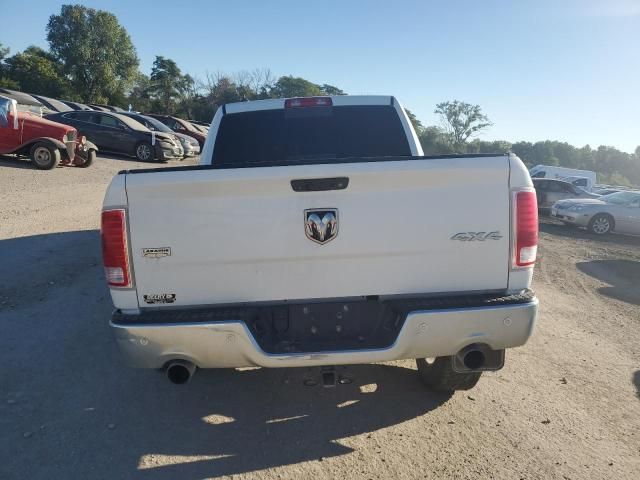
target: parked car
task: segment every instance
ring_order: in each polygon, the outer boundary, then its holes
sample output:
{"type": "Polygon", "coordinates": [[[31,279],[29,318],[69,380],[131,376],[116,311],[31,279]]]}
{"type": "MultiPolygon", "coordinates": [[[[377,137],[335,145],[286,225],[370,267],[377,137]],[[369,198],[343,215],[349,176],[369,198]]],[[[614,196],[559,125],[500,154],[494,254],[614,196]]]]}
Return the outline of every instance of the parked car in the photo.
{"type": "Polygon", "coordinates": [[[13,154],[19,156],[28,156],[37,168],[45,170],[54,168],[59,162],[68,163],[81,167],[88,167],[95,159],[97,148],[94,144],[79,136],[77,130],[71,127],[45,119],[29,111],[27,106],[19,105],[16,100],[0,95],[0,154],[13,154]]]}
{"type": "Polygon", "coordinates": [[[70,107],[74,110],[79,111],[77,110],[90,111],[94,111],[94,109],[84,104],[76,102],[64,100],[59,100],[70,107]]]}
{"type": "Polygon", "coordinates": [[[167,115],[151,114],[145,114],[160,121],[166,125],[175,132],[191,136],[197,140],[202,150],[207,135],[196,128],[188,121],[175,117],[167,115]]]}
{"type": "Polygon", "coordinates": [[[536,190],[538,207],[540,211],[548,212],[552,205],[558,200],[574,198],[598,198],[599,195],[588,192],[579,187],[575,186],[570,183],[560,180],[533,178],[533,184],[536,190]]]}
{"type": "Polygon", "coordinates": [[[118,113],[123,113],[127,111],[117,106],[113,106],[101,104],[89,104],[90,107],[96,110],[100,111],[104,111],[118,113]]]}
{"type": "Polygon", "coordinates": [[[92,110],[96,111],[107,112],[111,112],[111,110],[105,107],[100,106],[93,104],[88,104],[88,105],[92,110]]]}
{"type": "Polygon", "coordinates": [[[598,235],[603,235],[612,232],[640,235],[640,191],[622,191],[602,196],[598,199],[562,200],[555,203],[551,210],[551,215],[569,225],[584,227],[591,232],[598,235]]]}
{"type": "Polygon", "coordinates": [[[537,252],[538,224],[535,192],[524,164],[513,154],[477,154],[451,158],[425,157],[405,110],[392,96],[342,96],[267,100],[229,104],[218,110],[198,167],[134,170],[118,174],[107,189],[102,212],[103,265],[115,307],[111,324],[119,348],[132,366],[164,370],[171,381],[184,384],[198,368],[273,367],[318,367],[317,382],[334,387],[339,376],[330,366],[415,358],[419,376],[430,389],[450,392],[474,387],[483,372],[503,368],[505,349],[523,345],[533,332],[538,302],[529,288],[537,252]]]}
{"type": "Polygon", "coordinates": [[[190,122],[193,127],[197,130],[201,132],[206,136],[207,135],[209,130],[208,127],[203,126],[192,122],[190,122]]]}
{"type": "Polygon", "coordinates": [[[153,131],[163,132],[177,137],[182,146],[184,153],[184,157],[190,157],[199,155],[200,151],[200,146],[196,139],[187,135],[175,132],[158,120],[154,118],[138,113],[127,112],[125,113],[121,113],[121,115],[125,115],[137,121],[153,131]]]}
{"type": "Polygon", "coordinates": [[[75,111],[48,115],[46,118],[75,127],[83,134],[92,139],[102,150],[117,153],[134,156],[140,161],[151,161],[155,159],[162,161],[170,159],[181,159],[183,155],[182,148],[172,135],[159,132],[152,132],[142,124],[126,116],[110,112],[86,111],[75,111]]]}
{"type": "Polygon", "coordinates": [[[204,127],[208,130],[210,126],[210,121],[209,123],[195,120],[189,120],[190,123],[200,126],[204,127]]]}
{"type": "Polygon", "coordinates": [[[205,125],[201,122],[197,122],[194,120],[189,120],[189,123],[192,125],[198,130],[205,134],[209,133],[209,125],[205,125]]]}
{"type": "Polygon", "coordinates": [[[63,102],[59,100],[39,95],[31,95],[35,98],[50,109],[53,112],[61,112],[72,111],[73,109],[69,106],[63,102]]]}
{"type": "Polygon", "coordinates": [[[50,113],[53,111],[32,95],[23,92],[2,88],[0,88],[0,95],[10,99],[16,100],[17,104],[25,107],[29,106],[32,113],[43,115],[43,112],[50,113]]]}
{"type": "Polygon", "coordinates": [[[594,188],[591,192],[602,196],[611,194],[612,193],[616,193],[624,190],[617,188],[606,187],[602,188],[594,188]]]}

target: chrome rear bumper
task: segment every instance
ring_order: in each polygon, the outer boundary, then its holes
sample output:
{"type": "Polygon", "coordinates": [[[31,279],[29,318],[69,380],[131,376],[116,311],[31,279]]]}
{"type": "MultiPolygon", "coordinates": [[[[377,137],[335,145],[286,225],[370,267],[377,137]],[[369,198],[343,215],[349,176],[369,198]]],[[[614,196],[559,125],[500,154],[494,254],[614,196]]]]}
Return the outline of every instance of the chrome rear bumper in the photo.
{"type": "Polygon", "coordinates": [[[261,349],[244,322],[232,320],[203,323],[123,324],[111,323],[117,342],[129,365],[144,368],[162,368],[169,360],[180,359],[187,360],[202,368],[228,368],[253,366],[268,367],[302,367],[381,362],[402,359],[433,357],[453,355],[466,346],[475,343],[483,343],[495,350],[517,347],[524,344],[531,335],[537,314],[538,300],[534,297],[529,301],[517,304],[420,311],[410,311],[395,341],[390,347],[379,349],[283,354],[270,354],[261,349]]]}

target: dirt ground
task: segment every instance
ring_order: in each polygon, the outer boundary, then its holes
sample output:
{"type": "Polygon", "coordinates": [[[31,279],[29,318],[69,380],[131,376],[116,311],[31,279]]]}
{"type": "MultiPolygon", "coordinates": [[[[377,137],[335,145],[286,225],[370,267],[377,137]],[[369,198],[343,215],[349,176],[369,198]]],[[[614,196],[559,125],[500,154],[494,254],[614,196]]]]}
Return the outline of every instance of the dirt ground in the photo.
{"type": "Polygon", "coordinates": [[[540,315],[534,335],[528,345],[508,352],[504,370],[484,375],[476,389],[449,397],[428,393],[418,381],[413,360],[348,368],[355,383],[330,389],[303,386],[304,370],[259,369],[200,371],[187,386],[173,386],[159,372],[128,369],[123,365],[108,326],[112,306],[102,275],[98,230],[100,206],[107,183],[118,170],[149,166],[121,158],[101,158],[89,169],[58,168],[47,172],[37,171],[24,161],[0,160],[0,479],[117,479],[140,478],[193,480],[216,477],[268,479],[340,478],[590,479],[640,479],[640,239],[618,236],[596,239],[586,233],[544,221],[541,227],[540,260],[533,283],[540,300],[540,315]]]}

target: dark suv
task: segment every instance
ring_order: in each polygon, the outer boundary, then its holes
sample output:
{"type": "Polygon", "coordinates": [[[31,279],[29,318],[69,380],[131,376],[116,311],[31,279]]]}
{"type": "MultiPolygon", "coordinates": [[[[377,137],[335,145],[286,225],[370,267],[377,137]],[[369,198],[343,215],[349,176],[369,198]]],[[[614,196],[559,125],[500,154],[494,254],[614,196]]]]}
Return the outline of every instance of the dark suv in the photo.
{"type": "Polygon", "coordinates": [[[180,144],[173,135],[159,132],[152,132],[142,124],[124,115],[109,112],[87,111],[75,111],[52,114],[47,116],[48,119],[75,127],[79,132],[92,140],[101,150],[133,156],[142,161],[181,159],[183,155],[183,150],[180,144]]]}

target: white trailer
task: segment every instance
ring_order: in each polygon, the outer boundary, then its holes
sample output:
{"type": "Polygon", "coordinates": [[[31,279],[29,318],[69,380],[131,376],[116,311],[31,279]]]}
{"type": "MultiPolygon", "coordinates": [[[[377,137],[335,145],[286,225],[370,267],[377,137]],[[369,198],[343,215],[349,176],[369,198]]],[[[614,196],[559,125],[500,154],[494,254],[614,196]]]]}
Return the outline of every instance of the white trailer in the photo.
{"type": "Polygon", "coordinates": [[[596,172],[586,170],[574,169],[563,167],[544,165],[536,165],[529,170],[530,176],[533,178],[540,178],[557,179],[566,181],[582,188],[588,191],[590,191],[596,183],[596,172]]]}

